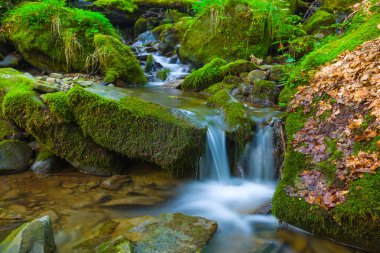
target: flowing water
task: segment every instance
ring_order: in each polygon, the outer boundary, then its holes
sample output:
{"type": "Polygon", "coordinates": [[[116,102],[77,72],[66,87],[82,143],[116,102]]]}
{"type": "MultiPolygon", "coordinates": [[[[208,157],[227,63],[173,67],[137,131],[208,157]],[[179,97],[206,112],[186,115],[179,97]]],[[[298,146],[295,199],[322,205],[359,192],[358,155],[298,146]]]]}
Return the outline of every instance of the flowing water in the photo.
{"type": "MultiPolygon", "coordinates": [[[[188,118],[196,124],[207,128],[207,146],[199,164],[198,180],[185,181],[168,178],[163,172],[151,165],[137,165],[129,170],[126,182],[116,191],[106,191],[97,186],[105,179],[72,171],[59,172],[48,175],[35,175],[31,172],[18,175],[4,176],[0,178],[0,192],[7,192],[0,199],[0,205],[18,211],[32,218],[44,214],[49,214],[53,219],[56,242],[60,253],[71,252],[71,248],[93,227],[106,219],[123,218],[145,215],[157,215],[163,212],[177,212],[209,218],[218,222],[218,230],[204,251],[213,253],[254,252],[313,252],[317,253],[334,252],[350,253],[355,251],[329,241],[310,236],[297,230],[281,227],[271,215],[258,215],[258,211],[269,206],[276,186],[274,166],[273,122],[279,114],[274,108],[247,105],[249,114],[256,125],[254,138],[247,145],[238,163],[238,173],[232,173],[228,159],[229,151],[226,143],[225,124],[220,110],[208,107],[204,98],[199,93],[187,93],[171,88],[164,88],[163,85],[181,78],[190,72],[189,66],[180,63],[176,57],[164,57],[155,51],[154,56],[156,68],[153,72],[148,74],[149,84],[143,88],[131,88],[125,89],[101,86],[96,86],[89,88],[92,92],[116,100],[126,96],[134,96],[172,108],[173,112],[188,118]],[[171,71],[167,81],[158,80],[156,75],[159,70],[167,67],[171,71]],[[114,199],[119,205],[111,205],[114,199]],[[104,203],[103,199],[112,199],[104,203]],[[19,189],[21,183],[23,188],[19,189]]],[[[147,45],[156,41],[151,33],[147,32],[140,36],[133,46],[139,58],[147,54],[147,45]]],[[[6,235],[0,232],[0,239],[6,235]]]]}

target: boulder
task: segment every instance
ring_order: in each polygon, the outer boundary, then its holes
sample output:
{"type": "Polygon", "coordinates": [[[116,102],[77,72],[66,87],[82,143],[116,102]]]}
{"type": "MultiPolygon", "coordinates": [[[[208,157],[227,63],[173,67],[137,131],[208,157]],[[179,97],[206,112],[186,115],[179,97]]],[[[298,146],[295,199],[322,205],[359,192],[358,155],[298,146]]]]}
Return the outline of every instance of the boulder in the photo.
{"type": "Polygon", "coordinates": [[[94,229],[89,235],[85,236],[85,240],[73,248],[75,253],[90,252],[161,252],[184,253],[200,252],[211,238],[217,229],[217,223],[211,220],[199,217],[189,216],[180,213],[168,214],[164,213],[157,217],[146,216],[127,219],[112,220],[101,224],[94,229]]]}
{"type": "Polygon", "coordinates": [[[24,253],[28,252],[49,253],[54,253],[56,249],[54,241],[54,236],[51,222],[48,216],[43,217],[24,224],[17,229],[12,232],[4,241],[0,243],[0,252],[5,253],[24,253]]]}
{"type": "Polygon", "coordinates": [[[3,60],[0,61],[0,67],[15,67],[19,65],[22,60],[23,59],[21,55],[17,53],[12,53],[7,55],[6,55],[3,60]]]}
{"type": "Polygon", "coordinates": [[[174,27],[166,27],[160,34],[159,38],[160,42],[158,48],[161,53],[165,55],[171,53],[178,48],[183,35],[182,31],[174,27]]]}
{"type": "Polygon", "coordinates": [[[21,172],[28,169],[31,158],[32,160],[33,153],[32,149],[25,143],[20,141],[10,140],[6,140],[1,142],[0,143],[0,173],[12,173],[21,172]]]}
{"type": "Polygon", "coordinates": [[[261,80],[265,80],[267,77],[267,71],[258,70],[254,70],[250,72],[247,77],[247,83],[253,83],[255,80],[259,79],[261,80]]]}
{"type": "Polygon", "coordinates": [[[284,76],[285,72],[285,67],[282,65],[274,65],[271,69],[269,73],[269,80],[277,82],[282,80],[284,76]]]}

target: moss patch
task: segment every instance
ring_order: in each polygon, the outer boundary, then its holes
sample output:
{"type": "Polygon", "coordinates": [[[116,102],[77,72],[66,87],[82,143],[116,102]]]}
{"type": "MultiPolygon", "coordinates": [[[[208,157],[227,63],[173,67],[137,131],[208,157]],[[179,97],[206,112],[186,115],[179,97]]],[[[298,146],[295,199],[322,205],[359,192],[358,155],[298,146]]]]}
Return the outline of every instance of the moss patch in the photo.
{"type": "Polygon", "coordinates": [[[177,118],[170,113],[168,109],[155,104],[149,103],[134,97],[126,97],[120,101],[110,100],[94,94],[79,87],[75,87],[69,91],[69,103],[77,121],[87,136],[91,136],[94,141],[109,149],[122,154],[132,159],[147,161],[159,165],[168,172],[177,175],[182,173],[193,174],[199,157],[202,154],[205,140],[205,130],[192,125],[188,122],[177,118]]]}
{"type": "Polygon", "coordinates": [[[102,69],[105,74],[104,80],[108,82],[113,82],[117,80],[123,80],[126,84],[135,85],[142,85],[147,83],[147,79],[136,58],[129,47],[125,45],[119,40],[111,36],[97,34],[94,38],[94,42],[97,56],[98,56],[100,65],[102,69]]]}
{"type": "Polygon", "coordinates": [[[181,86],[183,90],[188,91],[199,91],[207,88],[211,85],[222,81],[224,76],[220,69],[220,68],[226,64],[224,60],[217,58],[201,68],[193,72],[185,78],[184,82],[181,86]]]}

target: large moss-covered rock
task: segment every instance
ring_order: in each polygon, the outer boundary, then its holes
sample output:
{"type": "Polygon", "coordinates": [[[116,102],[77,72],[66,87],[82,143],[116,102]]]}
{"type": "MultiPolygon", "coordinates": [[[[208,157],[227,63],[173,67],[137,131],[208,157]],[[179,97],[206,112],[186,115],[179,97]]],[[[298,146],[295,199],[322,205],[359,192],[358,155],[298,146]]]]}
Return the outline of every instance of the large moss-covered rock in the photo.
{"type": "Polygon", "coordinates": [[[117,152],[135,160],[141,160],[159,165],[168,172],[175,174],[180,174],[183,172],[187,174],[194,174],[199,156],[203,151],[205,144],[205,129],[201,129],[182,119],[178,118],[170,113],[169,109],[134,97],[127,97],[123,98],[119,101],[108,99],[95,94],[80,87],[75,87],[68,92],[70,107],[75,117],[76,121],[82,129],[86,136],[90,136],[94,141],[106,148],[117,152]]]}
{"type": "Polygon", "coordinates": [[[271,43],[271,39],[268,33],[265,29],[267,25],[268,10],[269,2],[260,2],[261,4],[256,7],[254,2],[250,2],[255,6],[236,0],[230,0],[221,5],[215,5],[199,15],[192,23],[189,29],[187,30],[181,43],[180,54],[182,59],[192,62],[197,66],[201,66],[212,60],[215,57],[231,60],[238,58],[245,59],[253,54],[257,57],[263,57],[267,55],[269,47],[271,43]]]}
{"type": "Polygon", "coordinates": [[[334,15],[326,11],[322,10],[318,10],[307,20],[303,26],[303,29],[309,34],[322,31],[325,32],[325,31],[334,30],[334,28],[327,29],[324,27],[328,27],[336,23],[336,19],[334,15]]]}
{"type": "Polygon", "coordinates": [[[99,69],[106,75],[106,79],[110,80],[119,78],[124,81],[134,84],[144,84],[146,80],[136,59],[127,47],[122,44],[121,39],[112,26],[109,20],[99,13],[73,8],[65,7],[63,1],[48,1],[44,2],[31,2],[25,3],[10,12],[4,21],[4,26],[8,29],[4,29],[4,34],[31,65],[47,72],[73,71],[84,72],[93,72],[99,69]]]}
{"type": "Polygon", "coordinates": [[[108,221],[99,225],[87,236],[85,240],[74,248],[74,253],[101,252],[162,252],[183,253],[200,252],[216,231],[217,229],[217,223],[211,220],[199,217],[188,216],[178,213],[173,214],[162,214],[157,217],[146,216],[127,219],[121,219],[108,221]]]}
{"type": "Polygon", "coordinates": [[[4,241],[0,243],[0,252],[7,253],[23,253],[28,252],[49,253],[53,253],[56,249],[54,241],[54,236],[51,222],[49,216],[43,217],[24,224],[17,229],[12,232],[4,241]]]}
{"type": "Polygon", "coordinates": [[[222,59],[216,58],[201,68],[196,70],[186,77],[181,87],[184,91],[200,91],[207,88],[213,84],[217,83],[223,80],[224,75],[220,68],[227,63],[222,59]]]}
{"type": "Polygon", "coordinates": [[[32,158],[33,152],[31,148],[25,143],[20,141],[7,140],[0,142],[0,173],[10,173],[21,172],[28,169],[30,161],[32,158]]]}
{"type": "Polygon", "coordinates": [[[142,85],[147,83],[147,79],[136,58],[129,47],[125,45],[118,39],[112,36],[97,34],[94,38],[94,42],[96,50],[96,54],[99,61],[101,67],[105,75],[105,82],[113,82],[117,80],[123,80],[126,84],[135,85],[142,85]]]}
{"type": "Polygon", "coordinates": [[[34,81],[23,75],[19,72],[11,69],[0,69],[0,102],[2,102],[2,110],[6,118],[12,121],[19,127],[24,129],[30,134],[36,138],[40,143],[54,154],[67,160],[75,167],[86,172],[95,174],[108,175],[121,170],[124,165],[120,157],[108,151],[92,141],[90,138],[85,136],[82,131],[74,122],[73,117],[67,103],[67,97],[65,93],[58,93],[46,94],[42,101],[32,89],[34,81]]]}
{"type": "Polygon", "coordinates": [[[159,38],[160,42],[158,48],[161,53],[166,54],[171,53],[180,46],[179,45],[179,44],[183,36],[183,32],[173,26],[171,27],[167,27],[161,32],[159,38]]]}

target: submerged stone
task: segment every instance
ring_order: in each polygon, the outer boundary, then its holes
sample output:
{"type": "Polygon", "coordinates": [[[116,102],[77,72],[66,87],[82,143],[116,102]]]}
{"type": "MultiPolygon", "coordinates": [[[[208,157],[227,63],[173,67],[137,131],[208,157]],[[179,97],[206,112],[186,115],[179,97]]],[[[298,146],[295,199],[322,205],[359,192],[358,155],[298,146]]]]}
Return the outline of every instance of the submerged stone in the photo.
{"type": "Polygon", "coordinates": [[[152,252],[190,253],[201,251],[217,230],[217,223],[213,221],[204,218],[184,215],[179,213],[173,214],[162,214],[157,217],[146,216],[127,219],[112,220],[101,224],[90,233],[83,242],[77,245],[74,249],[74,253],[93,252],[97,249],[101,249],[97,252],[152,252]]]}
{"type": "Polygon", "coordinates": [[[26,218],[13,211],[8,210],[1,208],[0,209],[0,231],[9,228],[14,228],[26,221],[26,218]]]}
{"type": "Polygon", "coordinates": [[[44,216],[44,217],[37,219],[23,225],[17,229],[12,232],[0,245],[0,252],[5,253],[24,253],[26,252],[51,253],[55,252],[54,236],[51,222],[49,216],[44,216]]]}

